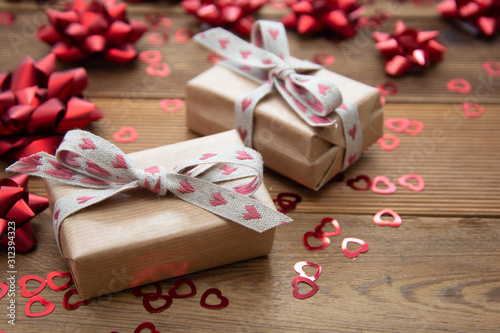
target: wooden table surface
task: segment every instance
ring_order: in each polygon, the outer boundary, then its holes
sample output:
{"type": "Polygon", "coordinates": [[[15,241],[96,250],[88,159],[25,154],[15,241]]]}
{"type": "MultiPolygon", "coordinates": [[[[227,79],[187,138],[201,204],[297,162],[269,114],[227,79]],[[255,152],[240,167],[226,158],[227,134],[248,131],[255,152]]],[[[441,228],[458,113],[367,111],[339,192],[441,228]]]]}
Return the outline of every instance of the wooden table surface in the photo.
{"type": "MultiPolygon", "coordinates": [[[[345,174],[344,181],[330,183],[317,193],[271,171],[265,173],[265,183],[274,198],[281,192],[295,192],[304,199],[290,215],[296,222],[278,228],[272,253],[267,257],[254,259],[188,275],[198,289],[197,296],[186,299],[176,299],[170,308],[160,314],[151,314],[144,309],[142,301],[129,290],[102,297],[75,310],[65,310],[62,304],[63,292],[54,292],[47,287],[39,294],[56,306],[52,314],[38,318],[27,318],[23,312],[27,299],[17,294],[16,327],[7,324],[8,296],[0,301],[0,332],[133,332],[141,322],[152,322],[159,332],[212,332],[217,331],[266,332],[274,331],[357,332],[422,332],[441,331],[464,332],[500,332],[500,130],[500,76],[489,75],[482,67],[484,61],[500,61],[499,39],[487,40],[471,37],[440,17],[434,5],[417,5],[410,1],[400,2],[377,1],[367,6],[368,14],[376,9],[386,9],[393,17],[380,29],[391,33],[397,19],[403,19],[408,26],[426,30],[440,30],[439,39],[448,49],[443,61],[420,74],[394,78],[385,75],[381,59],[367,30],[361,31],[355,38],[337,43],[321,38],[305,38],[292,31],[288,32],[292,55],[311,60],[316,52],[325,52],[335,56],[335,62],[326,68],[373,86],[389,81],[397,85],[398,94],[386,97],[385,117],[423,121],[424,131],[418,136],[394,133],[402,141],[394,151],[384,151],[375,143],[345,174]],[[363,174],[370,176],[385,175],[394,183],[401,174],[419,173],[425,181],[425,190],[416,193],[400,186],[392,196],[350,189],[345,180],[363,174]],[[304,301],[293,297],[291,280],[297,275],[293,268],[298,261],[309,261],[323,266],[323,272],[317,282],[320,291],[304,301]],[[341,235],[331,238],[331,245],[322,251],[307,251],[301,238],[327,216],[337,219],[342,227],[341,235]],[[201,293],[208,288],[218,288],[229,300],[229,306],[221,310],[209,310],[200,306],[201,293]],[[369,244],[369,251],[352,260],[343,255],[340,244],[345,237],[361,238],[369,244]],[[403,222],[397,229],[373,224],[373,215],[383,208],[392,208],[401,215],[403,222]],[[473,88],[467,95],[446,90],[447,81],[457,78],[467,79],[473,88]],[[466,118],[461,105],[467,102],[483,105],[485,114],[476,118],[466,118]]],[[[138,51],[158,50],[171,68],[171,75],[162,79],[146,76],[146,64],[137,60],[125,66],[115,66],[98,62],[84,63],[88,72],[89,83],[84,93],[104,112],[104,118],[89,127],[91,131],[109,140],[123,126],[135,126],[140,137],[133,143],[116,143],[126,153],[198,137],[185,127],[185,110],[167,114],[158,105],[163,98],[183,98],[186,81],[213,65],[206,59],[210,52],[193,42],[177,43],[174,33],[182,28],[197,32],[199,28],[194,17],[186,15],[178,4],[161,1],[128,5],[129,16],[141,20],[149,13],[162,13],[173,22],[164,46],[152,46],[145,35],[136,45],[138,51]]],[[[38,59],[49,52],[49,46],[33,37],[36,26],[45,21],[44,8],[33,1],[24,0],[16,3],[1,1],[0,9],[14,12],[17,18],[12,26],[0,26],[0,71],[11,71],[26,54],[38,59]]],[[[17,276],[34,275],[45,278],[51,270],[68,271],[67,264],[59,255],[51,228],[51,214],[47,209],[32,220],[39,242],[35,250],[16,256],[17,276]]],[[[262,18],[278,20],[284,12],[267,6],[261,13],[262,18]]],[[[7,250],[0,249],[0,276],[6,278],[7,250]]],[[[30,190],[44,195],[42,180],[30,179],[30,190]]],[[[164,291],[173,286],[175,279],[160,282],[164,291]]],[[[0,177],[6,177],[7,162],[0,162],[0,177]]],[[[58,63],[60,69],[75,66],[58,63]]],[[[42,306],[34,305],[33,311],[42,311],[42,306]]]]}

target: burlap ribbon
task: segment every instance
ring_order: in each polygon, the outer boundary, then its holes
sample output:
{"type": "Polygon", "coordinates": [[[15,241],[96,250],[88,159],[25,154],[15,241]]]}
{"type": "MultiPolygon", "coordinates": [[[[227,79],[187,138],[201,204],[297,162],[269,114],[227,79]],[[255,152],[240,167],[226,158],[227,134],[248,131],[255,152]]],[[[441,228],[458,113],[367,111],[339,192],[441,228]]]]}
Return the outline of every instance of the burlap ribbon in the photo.
{"type": "Polygon", "coordinates": [[[343,100],[340,91],[333,82],[323,77],[300,74],[296,71],[306,71],[317,70],[322,67],[308,61],[303,61],[296,67],[291,67],[288,42],[285,29],[281,23],[277,22],[260,20],[254,24],[251,37],[251,44],[221,28],[214,28],[195,35],[194,39],[201,44],[225,57],[220,63],[228,68],[262,84],[261,86],[247,95],[239,98],[235,104],[235,128],[240,134],[247,147],[252,147],[253,113],[258,102],[275,89],[296,113],[311,126],[316,127],[337,126],[329,117],[334,113],[339,115],[343,123],[346,148],[343,169],[347,168],[351,164],[360,156],[362,148],[362,129],[356,104],[343,100]]]}
{"type": "Polygon", "coordinates": [[[235,147],[204,154],[184,162],[170,172],[160,165],[144,169],[135,168],[129,158],[113,144],[91,133],[79,130],[75,130],[67,133],[55,156],[41,152],[21,159],[5,170],[9,171],[28,174],[54,180],[66,184],[96,189],[88,193],[64,197],[55,202],[53,220],[57,240],[59,243],[59,229],[64,219],[82,209],[93,205],[119,193],[139,188],[145,188],[159,195],[165,195],[169,192],[181,199],[206,210],[256,231],[262,232],[279,225],[293,220],[262,203],[249,197],[253,193],[257,190],[263,180],[263,165],[261,155],[254,150],[244,147],[235,147]],[[216,184],[230,180],[242,180],[237,185],[221,185],[216,184]]]}

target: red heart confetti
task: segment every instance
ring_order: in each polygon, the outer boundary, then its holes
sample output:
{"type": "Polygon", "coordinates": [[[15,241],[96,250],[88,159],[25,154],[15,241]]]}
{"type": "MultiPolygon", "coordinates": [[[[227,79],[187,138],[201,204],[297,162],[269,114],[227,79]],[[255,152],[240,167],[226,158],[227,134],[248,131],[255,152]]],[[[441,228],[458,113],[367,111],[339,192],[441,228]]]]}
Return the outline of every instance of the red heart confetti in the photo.
{"type": "Polygon", "coordinates": [[[151,76],[165,77],[169,76],[171,72],[170,68],[166,63],[160,62],[158,63],[154,63],[150,65],[146,68],[146,74],[150,75],[151,76]]]}
{"type": "Polygon", "coordinates": [[[326,217],[322,219],[320,224],[315,227],[315,232],[316,234],[321,236],[332,237],[340,234],[341,233],[341,229],[339,224],[338,221],[330,217],[326,217]],[[330,232],[328,233],[323,231],[322,229],[326,223],[331,223],[335,228],[335,232],[330,232]]]}
{"type": "Polygon", "coordinates": [[[447,85],[447,89],[452,92],[457,92],[463,94],[469,93],[471,89],[469,82],[464,79],[458,78],[457,79],[453,79],[448,82],[447,85]]]}
{"type": "Polygon", "coordinates": [[[349,258],[353,258],[357,257],[360,253],[364,253],[368,251],[369,247],[367,243],[363,240],[356,238],[345,238],[342,243],[341,247],[344,254],[346,256],[349,258]],[[358,249],[354,251],[350,251],[347,249],[348,243],[356,243],[362,246],[358,249]]]}
{"type": "Polygon", "coordinates": [[[320,235],[315,232],[313,232],[309,231],[304,234],[303,239],[303,243],[306,249],[310,251],[318,251],[323,249],[327,247],[330,243],[330,239],[324,235],[320,235]],[[316,238],[322,242],[322,244],[318,246],[313,246],[309,245],[308,240],[311,237],[316,238]]]}
{"type": "Polygon", "coordinates": [[[386,100],[384,96],[380,96],[380,101],[382,105],[385,105],[386,104],[386,100]]]}
{"type": "Polygon", "coordinates": [[[167,309],[172,305],[173,301],[171,297],[167,295],[162,295],[158,296],[147,296],[143,297],[143,305],[146,310],[151,313],[159,313],[167,309]],[[165,300],[165,302],[162,306],[158,307],[153,307],[150,302],[153,301],[158,300],[161,299],[165,300]]]}
{"type": "Polygon", "coordinates": [[[373,192],[381,194],[390,194],[395,193],[397,189],[396,185],[391,182],[390,181],[387,177],[379,175],[374,178],[372,182],[371,189],[373,192]],[[377,184],[380,182],[384,183],[387,187],[388,188],[382,189],[377,187],[377,184]]]}
{"type": "Polygon", "coordinates": [[[15,16],[12,12],[4,10],[2,11],[0,11],[0,25],[3,26],[8,26],[12,25],[15,21],[16,17],[15,16]]]}
{"type": "Polygon", "coordinates": [[[404,118],[389,118],[384,121],[385,126],[389,129],[395,132],[404,132],[407,127],[409,126],[410,122],[408,119],[404,118]]]}
{"type": "Polygon", "coordinates": [[[55,309],[55,305],[52,302],[46,301],[44,297],[40,296],[32,296],[27,302],[25,306],[25,313],[27,317],[41,317],[50,314],[55,309]],[[36,303],[34,302],[39,302],[47,308],[43,311],[38,313],[32,313],[30,308],[33,303],[36,303]]]}
{"type": "Polygon", "coordinates": [[[384,83],[376,86],[382,96],[388,96],[396,94],[398,91],[398,89],[395,83],[391,82],[386,82],[384,83]]]}
{"type": "Polygon", "coordinates": [[[308,278],[312,281],[316,281],[318,279],[322,272],[322,267],[319,265],[311,262],[303,261],[299,261],[301,262],[297,262],[294,266],[294,270],[302,277],[308,278]],[[305,267],[306,266],[316,267],[316,271],[313,276],[309,276],[304,272],[303,267],[305,267]]]}
{"type": "Polygon", "coordinates": [[[156,33],[152,33],[147,36],[147,39],[150,44],[154,46],[162,46],[166,44],[168,40],[168,36],[166,33],[162,33],[154,32],[156,33]]]}
{"type": "Polygon", "coordinates": [[[360,190],[365,191],[370,189],[371,187],[371,182],[370,178],[367,175],[361,174],[353,178],[351,178],[346,181],[347,185],[355,190],[360,190]],[[361,180],[363,180],[367,183],[366,187],[358,187],[356,184],[356,183],[361,180]]]}
{"type": "Polygon", "coordinates": [[[39,293],[43,290],[46,284],[46,281],[42,278],[37,276],[31,275],[24,275],[19,281],[19,286],[21,287],[21,291],[20,292],[21,296],[28,298],[38,294],[39,293]],[[27,289],[26,282],[30,280],[35,280],[40,282],[40,286],[34,291],[28,291],[27,289]]]}
{"type": "Polygon", "coordinates": [[[168,292],[168,295],[173,298],[187,298],[196,295],[197,291],[195,286],[193,282],[190,280],[186,278],[181,278],[177,280],[176,281],[174,287],[170,288],[168,292]],[[178,294],[177,291],[182,284],[186,284],[190,287],[191,291],[188,293],[182,294],[178,294]]]}
{"type": "Polygon", "coordinates": [[[194,34],[190,31],[186,29],[180,29],[176,31],[175,36],[175,41],[178,43],[186,43],[190,41],[193,35],[194,34]]]}
{"type": "Polygon", "coordinates": [[[221,60],[225,60],[226,58],[215,52],[211,52],[207,57],[207,60],[210,62],[215,64],[216,63],[220,62],[221,60]]]}
{"type": "Polygon", "coordinates": [[[398,147],[400,143],[400,139],[397,137],[393,135],[389,134],[383,134],[383,136],[377,140],[377,142],[381,148],[382,149],[386,151],[390,151],[393,150],[398,147]],[[387,139],[391,141],[391,143],[387,143],[387,139]]]}
{"type": "Polygon", "coordinates": [[[183,100],[179,99],[162,99],[159,103],[160,107],[166,112],[168,113],[172,113],[179,110],[183,108],[184,104],[183,100]]]}
{"type": "Polygon", "coordinates": [[[65,272],[65,273],[58,271],[51,271],[47,276],[47,284],[52,290],[57,291],[61,291],[66,289],[71,286],[74,282],[70,272],[65,272]],[[56,285],[53,281],[54,277],[62,277],[60,278],[68,277],[69,281],[66,283],[60,286],[56,285]]]}
{"type": "Polygon", "coordinates": [[[410,135],[415,136],[419,134],[423,131],[424,126],[422,122],[417,120],[414,120],[410,121],[407,127],[404,131],[405,133],[410,135]],[[412,129],[410,128],[415,127],[412,129]]]}
{"type": "Polygon", "coordinates": [[[416,174],[407,174],[398,178],[398,184],[404,187],[408,187],[410,190],[418,192],[423,190],[425,185],[423,179],[420,175],[416,174]],[[412,184],[407,182],[408,179],[416,179],[418,183],[415,185],[412,184]]]}
{"type": "Polygon", "coordinates": [[[393,209],[386,208],[376,213],[373,218],[374,223],[381,226],[385,226],[387,225],[391,227],[397,227],[401,225],[402,221],[401,216],[392,210],[393,209]],[[383,220],[382,217],[385,214],[390,214],[393,218],[393,220],[383,220]]]}
{"type": "Polygon", "coordinates": [[[122,127],[119,131],[113,134],[113,138],[116,142],[125,143],[129,143],[135,141],[138,137],[138,133],[136,129],[132,127],[122,127]]]}
{"type": "Polygon", "coordinates": [[[500,75],[500,64],[499,62],[487,61],[489,62],[484,62],[483,65],[484,70],[490,75],[492,76],[496,76],[500,75]]]}
{"type": "Polygon", "coordinates": [[[302,197],[299,195],[294,193],[288,192],[281,192],[283,193],[279,193],[276,200],[279,206],[285,211],[293,210],[297,207],[295,206],[302,201],[302,197]]]}
{"type": "Polygon", "coordinates": [[[223,296],[220,290],[216,288],[211,288],[207,290],[206,290],[202,296],[200,301],[200,305],[205,308],[210,309],[222,309],[227,307],[229,303],[229,301],[227,297],[223,296]],[[206,299],[211,295],[215,295],[220,300],[220,304],[207,304],[206,299]]]}
{"type": "Polygon", "coordinates": [[[156,282],[151,284],[150,285],[154,286],[156,290],[155,293],[146,293],[142,292],[142,286],[137,287],[133,288],[133,292],[134,296],[141,297],[151,296],[152,297],[157,297],[161,296],[162,292],[162,289],[160,284],[156,282]]]}
{"type": "Polygon", "coordinates": [[[4,297],[9,289],[9,286],[4,282],[0,282],[0,300],[4,297]]]}
{"type": "Polygon", "coordinates": [[[139,59],[147,64],[152,64],[156,63],[161,62],[162,58],[162,54],[157,50],[146,50],[148,51],[144,51],[139,54],[139,59]]]}
{"type": "Polygon", "coordinates": [[[292,281],[292,285],[294,288],[292,293],[295,298],[300,299],[306,299],[311,297],[316,294],[319,289],[318,285],[313,281],[306,277],[300,276],[296,276],[298,277],[294,277],[292,281]],[[298,286],[301,282],[309,285],[312,289],[308,292],[304,294],[300,293],[298,289],[298,286]]]}
{"type": "Polygon", "coordinates": [[[142,322],[134,331],[134,333],[140,333],[143,329],[147,328],[149,329],[151,333],[160,333],[160,332],[156,330],[156,328],[154,324],[150,322],[142,322]]]}
{"type": "Polygon", "coordinates": [[[475,118],[481,116],[484,112],[484,108],[480,105],[472,103],[463,103],[462,106],[462,108],[466,116],[470,118],[475,118]]]}
{"type": "Polygon", "coordinates": [[[334,63],[335,62],[335,58],[331,55],[327,53],[323,52],[317,52],[313,57],[313,62],[318,64],[325,65],[330,65],[334,63]]]}
{"type": "Polygon", "coordinates": [[[89,300],[84,300],[78,301],[75,303],[70,303],[69,300],[70,299],[72,295],[79,294],[77,290],[78,289],[73,288],[73,289],[68,290],[63,297],[63,307],[68,310],[74,310],[83,305],[87,305],[91,302],[90,298],[89,300]]]}

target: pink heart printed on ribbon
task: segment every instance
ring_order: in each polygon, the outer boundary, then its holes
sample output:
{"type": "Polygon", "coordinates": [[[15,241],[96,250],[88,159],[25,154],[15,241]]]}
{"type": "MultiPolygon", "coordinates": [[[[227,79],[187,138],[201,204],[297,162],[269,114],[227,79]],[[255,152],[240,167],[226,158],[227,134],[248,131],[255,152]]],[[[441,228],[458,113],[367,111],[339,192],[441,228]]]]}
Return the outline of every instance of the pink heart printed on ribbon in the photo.
{"type": "Polygon", "coordinates": [[[480,117],[484,112],[484,108],[480,105],[473,103],[463,103],[462,106],[462,108],[465,114],[468,118],[473,118],[480,117]]]}
{"type": "Polygon", "coordinates": [[[65,272],[65,273],[58,271],[51,271],[47,276],[47,284],[52,290],[57,291],[61,291],[66,289],[71,286],[74,282],[70,272],[65,272]],[[65,277],[69,278],[67,282],[64,284],[60,286],[56,285],[53,280],[56,277],[65,278],[65,277]]]}
{"type": "Polygon", "coordinates": [[[227,297],[223,296],[220,290],[216,288],[211,288],[207,290],[206,290],[202,296],[200,301],[200,305],[205,308],[210,309],[218,310],[219,309],[223,309],[227,307],[229,303],[229,299],[227,297]],[[207,299],[210,295],[214,295],[220,300],[219,304],[209,304],[207,303],[207,299]]]}
{"type": "Polygon", "coordinates": [[[318,285],[313,281],[310,279],[306,277],[300,276],[296,276],[298,277],[294,277],[292,281],[292,285],[294,288],[292,293],[294,297],[301,300],[309,298],[315,295],[319,289],[318,285]],[[304,283],[308,285],[312,288],[309,292],[305,293],[300,293],[299,290],[299,285],[300,283],[304,283]]]}
{"type": "Polygon", "coordinates": [[[467,80],[460,78],[456,78],[458,79],[453,79],[447,82],[447,89],[452,92],[457,92],[461,94],[465,94],[470,92],[471,88],[470,84],[467,80]]]}
{"type": "Polygon", "coordinates": [[[345,238],[342,243],[341,247],[344,254],[346,256],[349,258],[356,258],[360,253],[364,253],[368,251],[369,247],[367,243],[363,240],[356,238],[345,238]],[[349,243],[356,243],[360,245],[361,247],[354,251],[351,251],[347,248],[349,243]]]}
{"type": "Polygon", "coordinates": [[[346,183],[347,185],[355,190],[360,190],[365,191],[370,189],[371,187],[371,182],[370,177],[366,176],[368,175],[361,174],[353,178],[348,179],[346,183]],[[364,187],[360,187],[357,185],[355,184],[360,181],[363,180],[366,182],[366,186],[364,187]]]}
{"type": "Polygon", "coordinates": [[[391,194],[396,192],[397,188],[395,184],[391,182],[390,181],[387,177],[380,175],[374,178],[372,182],[371,189],[373,192],[381,194],[391,194]],[[378,183],[382,183],[386,185],[386,188],[381,188],[377,187],[378,183]]]}
{"type": "Polygon", "coordinates": [[[135,141],[138,137],[138,133],[136,129],[132,127],[128,126],[124,127],[122,127],[119,131],[113,134],[113,139],[118,142],[123,143],[129,143],[135,141]]]}
{"type": "Polygon", "coordinates": [[[89,304],[92,300],[91,299],[87,300],[81,300],[74,303],[70,303],[70,298],[74,295],[79,295],[78,290],[74,288],[69,290],[68,290],[63,297],[63,307],[67,310],[74,310],[80,307],[80,306],[89,304]]]}
{"type": "Polygon", "coordinates": [[[322,267],[319,265],[311,262],[305,261],[299,261],[301,262],[297,262],[294,266],[294,270],[302,277],[308,278],[312,281],[316,281],[318,279],[322,272],[322,267]],[[308,266],[316,268],[316,272],[313,276],[309,276],[304,272],[303,267],[306,267],[304,266],[308,266]]]}
{"type": "Polygon", "coordinates": [[[373,218],[374,223],[378,225],[383,226],[397,227],[401,225],[402,221],[402,220],[399,214],[398,214],[394,211],[392,209],[386,208],[376,213],[373,218]],[[394,220],[383,220],[382,217],[384,214],[388,214],[392,216],[394,220]]]}
{"type": "Polygon", "coordinates": [[[382,137],[377,140],[377,142],[381,148],[382,149],[386,151],[391,151],[398,147],[400,143],[400,139],[397,137],[393,135],[384,133],[382,137]],[[387,143],[388,139],[392,143],[387,143]]]}
{"type": "Polygon", "coordinates": [[[418,192],[423,190],[425,185],[423,179],[420,175],[416,174],[407,174],[398,178],[398,182],[401,186],[409,188],[410,190],[418,192]],[[408,182],[409,178],[410,179],[415,179],[417,182],[416,186],[408,182]]]}
{"type": "Polygon", "coordinates": [[[149,329],[150,331],[150,333],[160,333],[160,331],[157,331],[155,326],[153,323],[149,322],[142,322],[134,331],[134,333],[140,333],[145,329],[149,329]]]}
{"type": "Polygon", "coordinates": [[[159,103],[160,106],[165,112],[170,113],[180,110],[183,108],[184,104],[183,100],[179,99],[162,99],[159,103]]]}
{"type": "Polygon", "coordinates": [[[415,136],[419,134],[423,131],[424,126],[422,122],[417,120],[413,120],[411,121],[410,121],[404,131],[405,133],[410,135],[415,136]]]}
{"type": "Polygon", "coordinates": [[[21,296],[28,298],[38,294],[39,293],[44,289],[46,285],[46,281],[42,278],[37,276],[31,275],[24,275],[19,281],[19,285],[21,288],[20,292],[21,296]],[[40,282],[40,284],[36,290],[32,291],[28,291],[27,288],[27,282],[31,280],[40,282]]]}
{"type": "Polygon", "coordinates": [[[384,125],[389,129],[395,132],[404,132],[408,127],[410,123],[409,119],[403,118],[389,118],[384,121],[384,125]]]}
{"type": "Polygon", "coordinates": [[[41,317],[49,314],[53,312],[55,308],[55,306],[52,302],[46,301],[44,297],[40,296],[32,296],[27,302],[25,306],[25,313],[27,317],[41,317]],[[35,313],[31,312],[31,305],[37,302],[42,304],[41,305],[45,306],[45,310],[41,312],[35,313]]]}
{"type": "Polygon", "coordinates": [[[303,243],[306,249],[310,251],[318,251],[323,249],[327,247],[330,243],[330,239],[324,235],[320,235],[315,232],[313,232],[309,231],[304,234],[303,239],[303,243]],[[308,240],[311,236],[312,237],[322,242],[322,244],[318,246],[311,246],[308,241],[308,240]]]}
{"type": "Polygon", "coordinates": [[[500,63],[498,62],[488,61],[483,63],[483,67],[486,72],[490,75],[493,76],[499,76],[500,74],[500,63]]]}
{"type": "Polygon", "coordinates": [[[178,279],[177,279],[174,286],[169,289],[168,294],[171,298],[186,298],[191,297],[196,295],[197,291],[196,287],[192,281],[186,278],[180,278],[178,279]],[[178,294],[178,290],[182,285],[186,285],[189,286],[190,290],[188,293],[178,294]]]}
{"type": "Polygon", "coordinates": [[[322,219],[320,224],[315,227],[315,233],[320,236],[332,237],[340,234],[341,232],[341,228],[337,220],[334,219],[330,217],[326,217],[322,219]],[[323,228],[326,224],[331,224],[335,228],[335,232],[325,232],[324,233],[323,228]]]}

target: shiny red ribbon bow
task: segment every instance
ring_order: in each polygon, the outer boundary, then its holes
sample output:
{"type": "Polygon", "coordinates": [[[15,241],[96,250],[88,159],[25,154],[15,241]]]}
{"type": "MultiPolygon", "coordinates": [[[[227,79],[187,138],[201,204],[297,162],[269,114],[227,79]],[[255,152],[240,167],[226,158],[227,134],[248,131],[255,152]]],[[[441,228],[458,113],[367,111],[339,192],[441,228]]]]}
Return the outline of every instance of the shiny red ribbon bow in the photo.
{"type": "Polygon", "coordinates": [[[194,15],[201,21],[212,27],[222,27],[235,33],[245,37],[249,36],[255,20],[253,16],[267,1],[265,0],[183,0],[181,5],[189,14],[194,15]]]}
{"type": "Polygon", "coordinates": [[[438,9],[444,17],[455,19],[465,31],[472,33],[473,35],[482,34],[487,36],[491,36],[498,32],[500,25],[500,0],[446,0],[438,5],[438,9]]]}
{"type": "Polygon", "coordinates": [[[22,174],[0,180],[0,245],[7,247],[15,246],[16,251],[25,252],[32,248],[37,242],[30,221],[33,217],[48,207],[48,199],[44,197],[28,192],[27,187],[29,176],[22,174]]]}
{"type": "Polygon", "coordinates": [[[55,71],[56,59],[54,54],[50,54],[36,62],[30,56],[26,56],[11,73],[0,73],[0,157],[6,154],[8,158],[17,159],[41,151],[54,152],[62,138],[61,134],[75,128],[84,128],[91,122],[102,118],[102,113],[92,103],[80,96],[87,83],[87,75],[84,68],[77,68],[59,72],[55,71]]]}
{"type": "Polygon", "coordinates": [[[309,34],[324,33],[330,36],[333,35],[342,38],[350,38],[355,36],[357,31],[357,21],[364,14],[364,9],[357,0],[300,0],[291,6],[292,12],[283,17],[281,21],[286,28],[295,29],[301,34],[309,34]]]}
{"type": "Polygon", "coordinates": [[[441,61],[442,55],[446,52],[446,48],[436,40],[439,33],[438,31],[421,31],[406,27],[402,20],[397,20],[395,27],[394,35],[377,31],[373,32],[373,37],[376,42],[376,47],[382,54],[385,58],[385,70],[387,74],[395,76],[400,76],[406,73],[413,68],[417,68],[422,69],[433,63],[441,61]]]}
{"type": "Polygon", "coordinates": [[[84,0],[75,0],[65,12],[47,8],[46,12],[49,19],[49,24],[41,26],[36,33],[38,38],[53,46],[51,51],[62,61],[70,62],[92,57],[106,59],[123,65],[136,57],[137,53],[133,45],[147,30],[147,26],[142,22],[126,19],[126,12],[127,5],[123,3],[116,4],[116,0],[92,0],[89,4],[84,0]]]}

